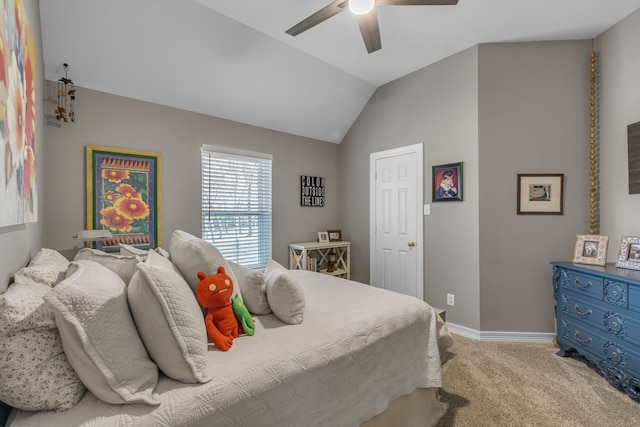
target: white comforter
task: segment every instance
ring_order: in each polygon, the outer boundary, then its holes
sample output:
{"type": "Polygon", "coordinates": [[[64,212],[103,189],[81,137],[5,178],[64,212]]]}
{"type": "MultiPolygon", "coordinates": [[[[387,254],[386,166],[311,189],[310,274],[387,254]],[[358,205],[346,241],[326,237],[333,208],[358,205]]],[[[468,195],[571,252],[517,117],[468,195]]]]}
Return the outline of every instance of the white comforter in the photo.
{"type": "Polygon", "coordinates": [[[285,325],[272,315],[256,316],[256,335],[237,338],[229,352],[221,352],[211,346],[208,356],[209,373],[213,380],[203,385],[184,384],[162,376],[156,390],[163,397],[160,405],[112,405],[99,401],[89,391],[73,409],[63,412],[26,412],[13,410],[8,425],[13,427],[34,426],[218,426],[357,426],[385,409],[391,401],[418,388],[442,386],[440,355],[438,346],[447,348],[452,342],[444,324],[429,305],[417,299],[346,280],[306,271],[290,271],[303,284],[306,300],[305,320],[299,325],[285,325]]]}

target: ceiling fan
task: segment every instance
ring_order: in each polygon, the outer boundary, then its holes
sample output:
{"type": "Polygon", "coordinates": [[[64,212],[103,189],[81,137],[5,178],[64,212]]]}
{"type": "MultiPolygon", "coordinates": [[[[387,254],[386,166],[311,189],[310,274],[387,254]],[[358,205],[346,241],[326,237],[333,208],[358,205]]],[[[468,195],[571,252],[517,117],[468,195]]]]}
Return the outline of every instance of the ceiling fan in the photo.
{"type": "Polygon", "coordinates": [[[456,5],[459,0],[334,0],[332,3],[316,12],[286,31],[288,35],[295,36],[315,26],[348,8],[355,14],[368,54],[381,49],[381,44],[380,33],[376,10],[376,6],[397,5],[456,5]]]}

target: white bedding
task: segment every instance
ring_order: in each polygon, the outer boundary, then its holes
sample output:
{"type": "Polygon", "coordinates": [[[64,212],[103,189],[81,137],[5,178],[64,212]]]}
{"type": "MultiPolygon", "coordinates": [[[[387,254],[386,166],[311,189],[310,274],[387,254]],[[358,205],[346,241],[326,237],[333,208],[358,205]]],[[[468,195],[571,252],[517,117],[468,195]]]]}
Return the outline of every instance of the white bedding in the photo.
{"type": "Polygon", "coordinates": [[[161,375],[156,391],[161,395],[161,404],[157,406],[140,404],[112,405],[100,401],[88,391],[76,406],[65,412],[29,412],[13,410],[8,425],[13,427],[34,426],[219,426],[356,426],[385,410],[391,401],[418,388],[442,387],[440,355],[438,346],[447,347],[452,341],[442,321],[428,304],[414,298],[334,277],[305,271],[294,270],[289,272],[303,284],[306,301],[304,320],[300,325],[286,325],[272,315],[256,316],[256,331],[254,337],[243,336],[235,340],[232,348],[226,353],[211,347],[208,353],[208,374],[214,379],[208,383],[196,385],[180,383],[161,375]]]}

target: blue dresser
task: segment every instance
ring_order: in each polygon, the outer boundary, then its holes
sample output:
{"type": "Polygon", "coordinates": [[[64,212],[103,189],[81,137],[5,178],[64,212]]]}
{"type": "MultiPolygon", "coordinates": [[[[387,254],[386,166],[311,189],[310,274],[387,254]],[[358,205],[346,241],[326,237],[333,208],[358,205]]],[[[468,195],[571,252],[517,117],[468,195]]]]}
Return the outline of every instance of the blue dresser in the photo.
{"type": "Polygon", "coordinates": [[[558,356],[568,356],[576,353],[588,359],[602,375],[613,385],[622,390],[634,399],[640,399],[640,271],[615,268],[615,264],[608,264],[603,267],[567,263],[553,262],[553,287],[556,304],[558,356]]]}

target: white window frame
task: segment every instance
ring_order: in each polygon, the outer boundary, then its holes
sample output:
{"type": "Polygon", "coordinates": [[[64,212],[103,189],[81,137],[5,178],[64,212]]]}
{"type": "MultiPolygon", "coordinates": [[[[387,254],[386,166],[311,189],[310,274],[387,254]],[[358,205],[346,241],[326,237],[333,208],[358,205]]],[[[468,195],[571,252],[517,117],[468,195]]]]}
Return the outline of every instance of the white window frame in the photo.
{"type": "Polygon", "coordinates": [[[272,154],[202,144],[201,168],[202,196],[202,238],[215,246],[227,260],[252,269],[263,269],[272,257],[272,154]],[[219,224],[232,224],[226,227],[219,224]]]}

